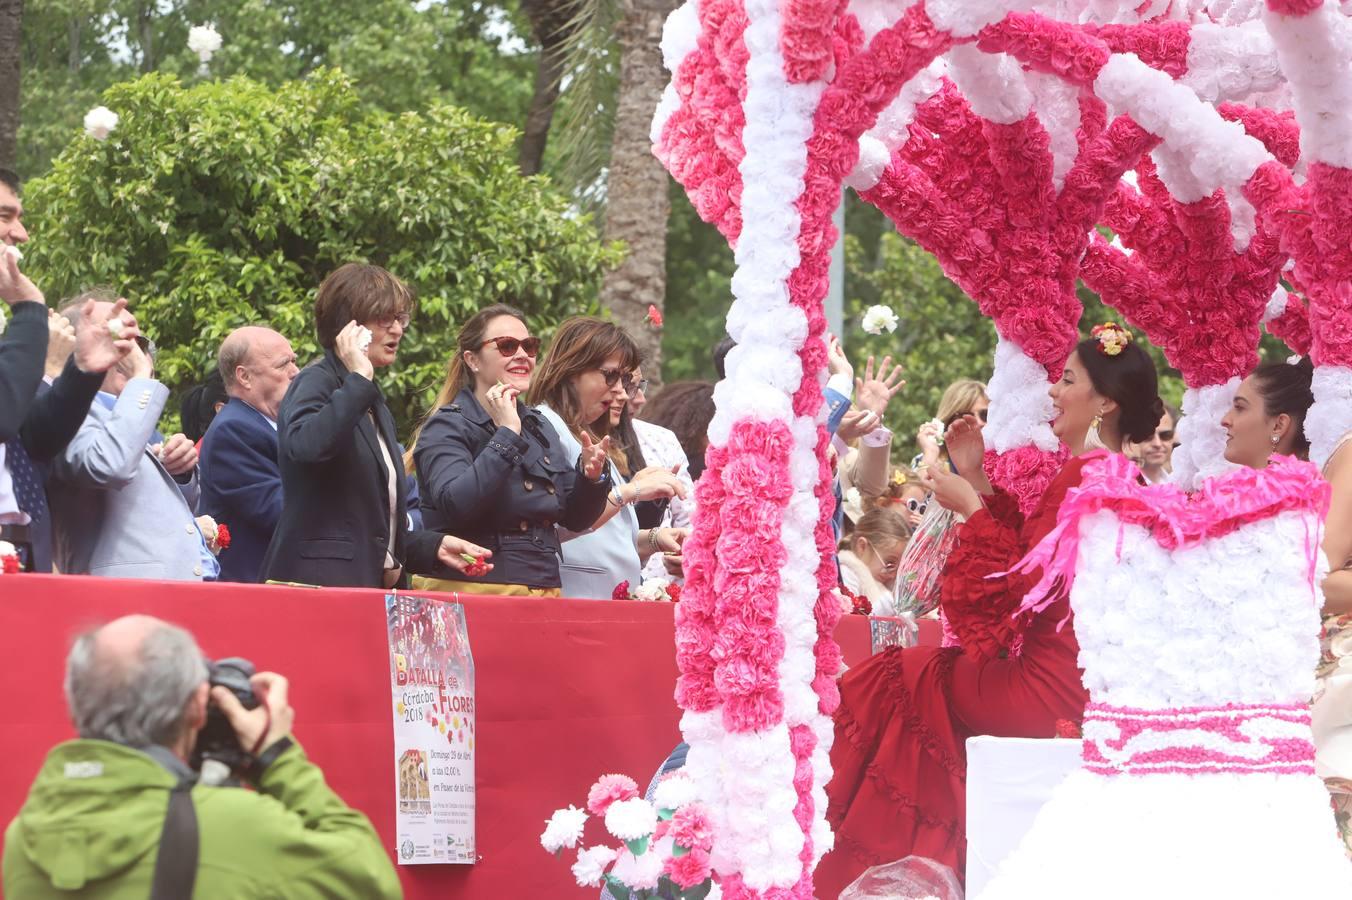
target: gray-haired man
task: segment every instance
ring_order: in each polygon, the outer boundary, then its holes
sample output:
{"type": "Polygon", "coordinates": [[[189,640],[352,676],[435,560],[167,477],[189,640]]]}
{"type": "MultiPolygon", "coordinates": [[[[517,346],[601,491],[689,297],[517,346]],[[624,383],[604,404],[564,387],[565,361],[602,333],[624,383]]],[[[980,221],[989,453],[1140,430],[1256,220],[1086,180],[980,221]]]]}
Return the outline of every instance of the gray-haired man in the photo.
{"type": "Polygon", "coordinates": [[[70,710],[80,737],[51,750],[21,811],[6,831],[3,870],[5,896],[28,898],[88,897],[103,898],[189,897],[214,897],[402,897],[398,878],[367,817],[344,804],[289,735],[295,713],[287,702],[288,680],[271,672],[254,675],[251,686],[263,703],[247,711],[228,690],[210,687],[202,654],[188,632],[148,616],[128,616],[79,637],[69,655],[65,687],[70,710]],[[206,719],[209,701],[221,708],[243,748],[259,748],[246,774],[259,792],[197,784],[187,761],[206,719]],[[186,832],[194,829],[200,839],[159,858],[166,816],[187,817],[186,832]],[[173,861],[191,852],[197,865],[174,874],[173,861]]]}

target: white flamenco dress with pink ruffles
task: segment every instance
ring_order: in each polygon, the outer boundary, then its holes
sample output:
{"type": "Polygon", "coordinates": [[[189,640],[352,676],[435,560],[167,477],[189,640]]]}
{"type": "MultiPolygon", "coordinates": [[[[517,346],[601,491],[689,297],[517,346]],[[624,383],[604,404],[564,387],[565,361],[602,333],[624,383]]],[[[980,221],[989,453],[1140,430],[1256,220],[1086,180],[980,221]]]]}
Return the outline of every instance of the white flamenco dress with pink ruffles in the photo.
{"type": "Polygon", "coordinates": [[[1322,555],[1317,547],[1329,490],[1311,464],[1276,458],[1266,471],[1242,470],[1211,481],[1190,499],[1171,485],[1139,486],[1134,468],[1120,456],[1086,466],[1084,483],[1062,505],[1057,527],[1023,564],[1043,567],[1045,589],[1055,577],[1073,577],[1071,599],[1089,703],[1083,725],[1083,766],[1057,787],[1018,849],[1005,860],[978,900],[1171,900],[1352,897],[1352,869],[1333,823],[1327,791],[1315,771],[1309,707],[1319,653],[1322,555]]]}

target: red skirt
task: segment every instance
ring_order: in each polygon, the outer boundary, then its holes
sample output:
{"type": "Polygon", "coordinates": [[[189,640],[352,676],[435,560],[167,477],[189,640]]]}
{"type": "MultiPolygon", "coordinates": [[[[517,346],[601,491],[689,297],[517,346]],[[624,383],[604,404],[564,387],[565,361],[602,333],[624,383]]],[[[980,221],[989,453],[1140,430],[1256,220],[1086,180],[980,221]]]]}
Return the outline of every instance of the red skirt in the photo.
{"type": "Polygon", "coordinates": [[[814,876],[818,897],[834,898],[867,868],[916,854],[952,867],[961,880],[965,874],[965,740],[977,733],[1013,737],[1054,737],[1058,719],[1081,720],[1086,699],[1076,662],[1078,647],[1071,625],[1055,630],[1067,612],[1064,599],[1038,616],[1025,634],[1022,656],[1012,659],[980,659],[957,648],[918,647],[888,650],[851,669],[841,680],[841,703],[836,715],[827,816],[836,834],[835,849],[824,857],[814,876]]]}

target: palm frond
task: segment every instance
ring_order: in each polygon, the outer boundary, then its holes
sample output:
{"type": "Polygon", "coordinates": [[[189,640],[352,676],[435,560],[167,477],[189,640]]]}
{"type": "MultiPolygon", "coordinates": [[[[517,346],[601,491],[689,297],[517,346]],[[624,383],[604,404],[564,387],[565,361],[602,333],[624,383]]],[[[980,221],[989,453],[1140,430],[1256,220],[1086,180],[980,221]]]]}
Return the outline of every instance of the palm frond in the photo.
{"type": "Polygon", "coordinates": [[[580,206],[593,211],[604,203],[604,174],[609,161],[619,81],[620,56],[614,32],[622,14],[620,0],[564,0],[571,7],[564,45],[565,58],[559,99],[550,133],[549,168],[556,181],[571,192],[580,206]]]}

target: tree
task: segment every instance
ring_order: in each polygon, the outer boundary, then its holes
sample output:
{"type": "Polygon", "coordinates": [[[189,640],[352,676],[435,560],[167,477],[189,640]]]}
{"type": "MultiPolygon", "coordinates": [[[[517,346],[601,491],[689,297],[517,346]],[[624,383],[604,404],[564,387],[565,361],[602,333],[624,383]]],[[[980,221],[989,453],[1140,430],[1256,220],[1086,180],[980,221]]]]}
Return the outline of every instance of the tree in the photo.
{"type": "Polygon", "coordinates": [[[669,175],[653,154],[649,134],[652,117],[667,82],[660,47],[662,28],[668,14],[675,8],[675,0],[626,0],[617,36],[622,64],[607,188],[605,237],[623,241],[628,249],[623,262],[604,277],[599,300],[636,340],[647,362],[644,375],[661,385],[661,335],[645,323],[650,306],[662,310],[666,283],[665,256],[668,212],[669,175]]]}
{"type": "Polygon", "coordinates": [[[524,124],[518,160],[522,172],[527,175],[539,173],[543,168],[547,142],[568,64],[570,40],[578,28],[576,0],[521,0],[521,11],[531,24],[531,30],[540,48],[534,78],[534,87],[524,124]]]}
{"type": "Polygon", "coordinates": [[[14,169],[17,158],[17,134],[20,122],[20,97],[22,57],[21,52],[22,23],[24,8],[24,0],[0,0],[0,167],[14,169]]]}
{"type": "Polygon", "coordinates": [[[40,230],[29,255],[30,270],[50,297],[68,296],[92,284],[109,284],[127,297],[162,349],[157,361],[160,378],[175,389],[195,383],[211,365],[224,334],[243,323],[269,323],[290,338],[303,360],[317,354],[310,303],[322,277],[345,261],[371,261],[411,281],[420,298],[395,370],[380,380],[404,427],[415,423],[441,382],[458,324],[483,305],[503,299],[526,308],[537,331],[590,303],[602,271],[619,253],[600,244],[591,221],[574,215],[543,178],[524,178],[511,163],[515,132],[444,105],[396,116],[367,109],[343,74],[321,69],[307,79],[272,89],[243,77],[185,87],[170,75],[154,74],[111,88],[102,99],[122,120],[107,142],[79,137],[56,159],[50,174],[29,184],[27,200],[40,230]]]}

